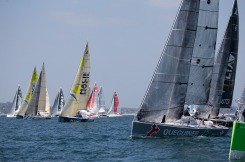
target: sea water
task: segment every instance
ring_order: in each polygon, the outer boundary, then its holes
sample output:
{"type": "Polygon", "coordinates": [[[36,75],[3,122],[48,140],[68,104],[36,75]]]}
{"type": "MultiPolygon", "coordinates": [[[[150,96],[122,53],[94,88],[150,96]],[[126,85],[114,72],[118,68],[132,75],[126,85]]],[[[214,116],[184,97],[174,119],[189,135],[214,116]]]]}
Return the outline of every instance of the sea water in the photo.
{"type": "Polygon", "coordinates": [[[196,162],[207,161],[228,161],[230,140],[230,135],[222,137],[189,137],[157,139],[131,139],[130,136],[133,116],[125,116],[121,117],[96,118],[94,122],[84,123],[62,123],[58,122],[58,118],[53,118],[49,120],[41,120],[37,121],[25,120],[18,120],[14,118],[0,118],[0,161],[74,161],[134,161],[146,162],[151,161],[192,161],[196,162]]]}

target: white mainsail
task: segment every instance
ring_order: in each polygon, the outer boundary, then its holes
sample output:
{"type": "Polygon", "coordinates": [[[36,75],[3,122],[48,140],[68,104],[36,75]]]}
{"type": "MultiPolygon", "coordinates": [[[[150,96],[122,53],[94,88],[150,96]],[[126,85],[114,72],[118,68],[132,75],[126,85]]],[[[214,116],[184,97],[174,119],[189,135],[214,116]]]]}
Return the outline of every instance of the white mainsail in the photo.
{"type": "Polygon", "coordinates": [[[22,101],[22,94],[21,89],[19,84],[13,100],[11,109],[10,110],[8,114],[7,115],[8,117],[12,117],[15,116],[19,109],[21,105],[22,101]]]}
{"type": "Polygon", "coordinates": [[[46,82],[46,73],[44,63],[43,63],[41,72],[40,73],[38,81],[35,89],[33,93],[33,95],[28,106],[26,113],[27,116],[34,116],[44,114],[49,114],[50,110],[49,99],[47,91],[46,82]]]}
{"type": "MultiPolygon", "coordinates": [[[[88,45],[87,43],[84,54],[80,62],[80,64],[76,75],[69,95],[67,99],[63,109],[62,110],[60,116],[65,117],[71,117],[76,116],[80,101],[80,95],[82,84],[82,80],[86,81],[87,77],[87,75],[83,75],[83,68],[85,61],[85,55],[86,57],[89,53],[88,45]]],[[[84,90],[86,89],[87,92],[88,88],[88,87],[83,86],[84,90]]],[[[84,73],[89,75],[91,75],[88,73],[84,73]]]]}
{"type": "Polygon", "coordinates": [[[22,116],[22,117],[24,116],[27,109],[29,103],[32,97],[32,95],[33,93],[38,80],[38,76],[37,73],[36,68],[35,66],[33,73],[28,87],[27,90],[24,100],[23,100],[20,108],[18,112],[17,111],[17,116],[22,116]]]}
{"type": "Polygon", "coordinates": [[[102,115],[105,114],[106,105],[105,104],[105,100],[104,93],[102,88],[101,86],[98,94],[98,106],[99,110],[98,113],[102,115]]]}

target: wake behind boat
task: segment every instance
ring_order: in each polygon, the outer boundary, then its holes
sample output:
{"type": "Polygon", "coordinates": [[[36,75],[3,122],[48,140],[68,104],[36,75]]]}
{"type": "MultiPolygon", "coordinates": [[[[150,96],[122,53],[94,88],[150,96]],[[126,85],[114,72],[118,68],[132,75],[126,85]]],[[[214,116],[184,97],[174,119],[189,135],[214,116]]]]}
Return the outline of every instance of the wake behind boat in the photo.
{"type": "Polygon", "coordinates": [[[218,25],[219,2],[218,0],[208,1],[196,1],[182,0],[182,2],[177,15],[164,50],[163,51],[144,98],[139,110],[132,123],[132,128],[131,137],[154,137],[163,138],[169,136],[183,137],[202,136],[224,136],[229,130],[227,127],[210,125],[204,125],[203,123],[199,123],[194,119],[190,117],[181,117],[184,113],[184,104],[206,105],[207,103],[210,89],[211,77],[214,59],[218,25]]]}
{"type": "Polygon", "coordinates": [[[82,113],[86,108],[88,100],[89,83],[90,77],[90,57],[88,45],[87,43],[84,53],[84,54],[80,62],[80,64],[74,81],[69,95],[62,110],[58,120],[60,122],[93,122],[94,120],[93,118],[89,118],[86,114],[82,113]]]}

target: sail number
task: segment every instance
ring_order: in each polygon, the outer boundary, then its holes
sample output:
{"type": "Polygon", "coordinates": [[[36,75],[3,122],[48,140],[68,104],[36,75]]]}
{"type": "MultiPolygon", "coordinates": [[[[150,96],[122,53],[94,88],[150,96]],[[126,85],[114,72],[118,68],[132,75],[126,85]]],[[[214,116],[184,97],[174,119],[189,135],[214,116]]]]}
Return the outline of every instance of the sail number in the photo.
{"type": "Polygon", "coordinates": [[[225,105],[223,104],[229,105],[231,103],[231,99],[223,99],[221,100],[221,104],[225,105]]]}
{"type": "Polygon", "coordinates": [[[81,86],[80,94],[82,95],[86,94],[87,90],[88,90],[88,86],[90,73],[89,72],[85,73],[87,72],[83,72],[83,74],[81,86]]]}

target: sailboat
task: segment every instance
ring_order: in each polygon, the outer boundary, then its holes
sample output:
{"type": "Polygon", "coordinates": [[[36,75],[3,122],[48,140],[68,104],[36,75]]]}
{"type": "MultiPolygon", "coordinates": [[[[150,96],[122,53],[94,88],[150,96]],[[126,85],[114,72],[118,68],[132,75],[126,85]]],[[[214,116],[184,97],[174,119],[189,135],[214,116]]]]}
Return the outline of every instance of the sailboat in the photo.
{"type": "Polygon", "coordinates": [[[13,100],[11,109],[10,110],[8,114],[7,113],[7,117],[15,117],[17,112],[19,109],[21,105],[22,101],[22,94],[21,89],[19,84],[13,100]]]}
{"type": "Polygon", "coordinates": [[[94,117],[98,117],[99,108],[98,105],[98,87],[97,83],[94,83],[94,86],[90,95],[87,105],[87,110],[89,111],[88,116],[94,117]]]}
{"type": "MultiPolygon", "coordinates": [[[[80,64],[74,81],[69,95],[59,117],[59,122],[90,122],[95,120],[86,116],[86,114],[81,114],[81,111],[78,111],[79,105],[81,102],[79,101],[82,94],[87,94],[89,89],[89,87],[86,83],[89,81],[90,75],[90,70],[89,72],[90,66],[90,57],[88,45],[87,43],[85,49],[84,54],[80,62],[80,64]],[[86,67],[86,71],[85,72],[84,67],[86,67]]],[[[87,101],[85,99],[85,105],[87,105],[87,101]]]]}
{"type": "Polygon", "coordinates": [[[102,88],[101,86],[98,94],[98,105],[99,111],[98,112],[98,116],[101,117],[105,116],[106,118],[107,115],[105,109],[106,109],[105,100],[104,93],[102,88]]]}
{"type": "Polygon", "coordinates": [[[118,95],[115,91],[112,98],[112,100],[110,108],[107,113],[107,116],[112,117],[118,117],[123,116],[118,112],[119,104],[119,100],[118,95]]]}
{"type": "Polygon", "coordinates": [[[238,11],[237,0],[234,0],[232,10],[223,39],[223,40],[218,53],[215,61],[210,91],[208,105],[204,108],[199,108],[199,118],[210,119],[215,123],[231,127],[234,120],[226,120],[225,117],[218,117],[220,108],[231,108],[232,101],[235,82],[236,68],[237,64],[238,52],[239,30],[239,18],[238,11]]]}
{"type": "Polygon", "coordinates": [[[33,73],[29,84],[26,92],[24,100],[23,100],[21,105],[19,109],[18,111],[17,109],[17,113],[16,118],[19,119],[23,119],[24,116],[27,109],[29,103],[32,97],[32,95],[33,93],[38,80],[38,76],[37,73],[36,68],[35,66],[33,73]]]}
{"type": "Polygon", "coordinates": [[[65,103],[64,96],[62,88],[61,87],[57,94],[53,105],[51,111],[52,109],[51,114],[51,116],[59,116],[61,112],[62,108],[63,108],[65,103]]]}
{"type": "Polygon", "coordinates": [[[25,113],[24,119],[27,120],[36,120],[45,119],[49,119],[51,118],[50,113],[50,106],[48,93],[46,83],[46,73],[44,63],[43,63],[41,72],[40,73],[38,81],[32,96],[29,104],[25,113]]]}
{"type": "Polygon", "coordinates": [[[204,125],[193,118],[189,116],[183,116],[184,109],[184,105],[194,104],[197,105],[206,105],[208,100],[212,72],[214,61],[217,34],[219,6],[219,0],[207,1],[198,1],[182,0],[181,4],[171,31],[166,44],[156,68],[139,110],[132,123],[131,137],[146,137],[163,138],[169,136],[182,137],[205,136],[224,136],[228,131],[228,127],[213,125],[204,125]]]}

